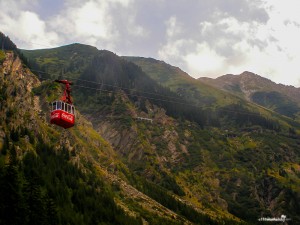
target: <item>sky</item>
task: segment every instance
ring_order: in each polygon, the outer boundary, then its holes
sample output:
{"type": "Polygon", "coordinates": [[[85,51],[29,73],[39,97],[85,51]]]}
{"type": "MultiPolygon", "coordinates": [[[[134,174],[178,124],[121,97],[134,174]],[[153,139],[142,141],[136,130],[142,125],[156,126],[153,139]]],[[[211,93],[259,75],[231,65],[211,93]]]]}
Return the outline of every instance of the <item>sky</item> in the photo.
{"type": "Polygon", "coordinates": [[[111,51],[121,56],[134,56],[149,57],[164,61],[183,70],[194,78],[205,77],[215,78],[225,74],[240,74],[244,71],[250,71],[278,83],[300,87],[300,0],[168,0],[0,0],[0,31],[9,36],[12,41],[21,49],[33,49],[50,48],[75,43],[86,44],[111,51]]]}

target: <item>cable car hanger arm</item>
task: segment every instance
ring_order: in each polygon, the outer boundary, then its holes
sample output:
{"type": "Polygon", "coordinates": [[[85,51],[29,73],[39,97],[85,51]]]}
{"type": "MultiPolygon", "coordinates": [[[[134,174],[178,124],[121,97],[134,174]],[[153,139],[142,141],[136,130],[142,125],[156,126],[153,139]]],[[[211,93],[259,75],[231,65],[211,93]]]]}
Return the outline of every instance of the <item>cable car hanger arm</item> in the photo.
{"type": "Polygon", "coordinates": [[[60,83],[65,84],[65,87],[64,94],[61,99],[63,101],[69,104],[74,104],[72,103],[71,94],[70,96],[71,90],[70,85],[72,85],[72,82],[71,82],[67,80],[56,80],[54,81],[60,83]]]}

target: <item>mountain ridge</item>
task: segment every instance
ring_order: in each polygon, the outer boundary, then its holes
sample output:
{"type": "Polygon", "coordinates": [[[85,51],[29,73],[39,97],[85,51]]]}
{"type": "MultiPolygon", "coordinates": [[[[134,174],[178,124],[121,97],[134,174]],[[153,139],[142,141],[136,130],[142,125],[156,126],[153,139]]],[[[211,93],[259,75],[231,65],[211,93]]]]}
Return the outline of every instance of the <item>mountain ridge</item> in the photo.
{"type": "Polygon", "coordinates": [[[269,79],[265,78],[250,72],[244,72],[239,75],[226,75],[219,77],[215,79],[205,78],[199,78],[199,80],[210,85],[237,95],[242,97],[250,101],[258,104],[290,117],[294,119],[299,120],[300,102],[299,98],[300,94],[300,88],[298,88],[281,84],[277,84],[269,79]]]}
{"type": "MultiPolygon", "coordinates": [[[[75,127],[69,130],[64,130],[49,124],[49,107],[48,103],[58,98],[62,88],[51,81],[39,81],[37,76],[30,72],[14,52],[7,51],[0,73],[1,83],[0,87],[1,93],[1,115],[5,114],[8,116],[0,118],[0,126],[3,144],[0,149],[0,169],[5,172],[0,176],[1,199],[3,193],[8,193],[5,186],[10,184],[3,175],[10,177],[8,170],[13,162],[17,171],[17,175],[22,178],[24,173],[28,170],[36,175],[42,182],[36,190],[42,190],[51,195],[52,212],[54,223],[61,224],[65,221],[74,224],[94,224],[93,221],[106,222],[110,224],[185,224],[198,223],[202,221],[219,224],[219,220],[229,220],[231,225],[240,219],[232,216],[228,219],[229,213],[219,216],[212,212],[209,216],[198,210],[191,204],[187,204],[178,197],[174,197],[165,189],[155,184],[135,176],[120,159],[109,143],[105,140],[92,128],[92,124],[78,112],[75,127]],[[29,73],[37,83],[34,88],[29,88],[27,81],[29,73]],[[11,154],[14,154],[14,145],[18,156],[14,162],[10,161],[11,154]],[[106,212],[102,203],[98,201],[102,198],[107,205],[106,212]],[[26,74],[18,68],[26,68],[26,74]],[[94,197],[94,201],[88,198],[88,194],[94,197]],[[19,85],[24,81],[25,87],[19,85]],[[48,182],[53,178],[56,182],[48,182]],[[22,165],[25,165],[26,171],[24,171],[22,165]],[[28,125],[33,121],[35,125],[28,125]],[[51,165],[54,165],[53,174],[51,165]],[[18,101],[25,102],[21,105],[18,101]],[[18,116],[21,120],[15,120],[18,116]],[[60,192],[55,188],[61,188],[60,192]],[[28,136],[29,143],[26,142],[28,136]],[[104,191],[99,193],[99,189],[104,191]]],[[[9,200],[0,203],[1,221],[8,221],[12,224],[23,216],[16,212],[12,218],[2,217],[4,208],[12,209],[13,202],[9,200]]],[[[37,223],[44,224],[44,218],[30,218],[39,212],[34,209],[25,220],[23,224],[37,223]]],[[[17,200],[21,202],[23,198],[27,194],[25,185],[29,178],[25,177],[23,183],[13,185],[22,190],[17,200]]],[[[44,196],[38,192],[36,198],[40,201],[44,196]]],[[[116,103],[117,112],[125,112],[116,103]]],[[[125,121],[116,121],[117,125],[122,125],[125,121]]],[[[142,149],[142,153],[147,157],[146,149],[142,149]]],[[[170,177],[168,182],[174,182],[170,177]]],[[[28,206],[27,200],[23,203],[28,206]]],[[[45,207],[40,205],[42,211],[45,207]]],[[[125,100],[120,98],[121,103],[125,100]]]]}
{"type": "MultiPolygon", "coordinates": [[[[0,73],[1,83],[8,84],[14,88],[4,88],[1,84],[1,96],[4,100],[1,105],[1,116],[5,109],[7,117],[0,117],[1,130],[0,169],[6,174],[10,165],[14,163],[20,177],[22,177],[22,167],[17,164],[21,163],[35,174],[37,167],[41,169],[40,175],[34,175],[43,180],[43,184],[34,188],[46,190],[51,193],[51,186],[44,174],[45,170],[36,165],[41,159],[50,164],[59,159],[73,170],[77,168],[94,177],[92,181],[87,181],[84,174],[81,178],[87,187],[91,188],[87,182],[104,182],[104,187],[99,184],[94,184],[93,191],[84,190],[92,194],[98,201],[97,188],[112,190],[109,185],[113,185],[129,199],[135,200],[140,203],[129,203],[116,195],[112,195],[117,199],[113,201],[110,191],[103,193],[108,211],[109,218],[103,218],[104,212],[103,210],[98,217],[91,214],[91,220],[84,218],[87,212],[80,209],[78,203],[85,200],[86,196],[82,193],[79,201],[77,191],[71,187],[76,186],[79,190],[85,189],[75,181],[66,189],[72,192],[73,211],[64,204],[58,202],[59,196],[65,197],[66,192],[62,189],[60,196],[56,191],[50,200],[52,204],[51,218],[54,223],[61,224],[53,216],[57,216],[61,220],[72,221],[68,215],[63,216],[63,212],[73,213],[76,224],[94,224],[92,220],[106,221],[110,224],[142,224],[141,217],[155,224],[159,224],[163,221],[167,223],[177,224],[176,220],[189,223],[186,219],[173,212],[156,201],[143,194],[126,181],[126,168],[117,158],[109,143],[105,141],[94,131],[89,123],[77,112],[76,127],[71,130],[65,130],[48,124],[49,115],[45,114],[45,106],[48,111],[47,99],[50,92],[61,88],[49,83],[41,84],[37,78],[28,69],[22,70],[23,66],[19,58],[8,52],[2,68],[4,73],[0,73]],[[15,148],[17,157],[14,162],[10,160],[15,148]],[[138,207],[138,204],[145,205],[142,209],[138,210],[131,207],[138,207]],[[16,98],[7,97],[12,93],[16,98]],[[151,210],[151,206],[160,211],[151,210]],[[48,95],[42,88],[47,88],[48,95]],[[63,204],[66,208],[61,212],[63,204]],[[43,154],[50,158],[44,158],[43,154]],[[31,104],[35,105],[31,109],[31,104]],[[18,111],[14,109],[20,107],[18,111]],[[22,102],[16,105],[18,101],[22,102]],[[15,121],[16,117],[20,119],[15,121]],[[31,85],[33,81],[35,85],[31,85]],[[8,145],[4,144],[8,141],[8,145]],[[47,161],[51,159],[53,162],[47,161]]],[[[13,218],[5,218],[3,209],[12,210],[13,201],[2,201],[0,209],[1,214],[0,221],[13,223],[23,216],[15,212],[13,218]]],[[[2,195],[9,193],[4,187],[11,184],[1,172],[0,181],[1,199],[7,199],[2,195]]],[[[70,179],[61,174],[60,169],[70,176],[69,172],[64,170],[58,163],[59,169],[55,169],[54,179],[70,179]]],[[[35,223],[44,224],[43,218],[28,218],[28,223],[35,223]]],[[[41,194],[36,193],[35,198],[41,198],[41,194]]],[[[98,208],[102,208],[103,203],[98,202],[98,208]]],[[[15,188],[19,187],[23,189],[21,182],[15,188]]],[[[27,216],[25,219],[22,224],[27,224],[27,216]]],[[[23,201],[20,195],[16,200],[23,201]]],[[[28,216],[36,215],[34,211],[28,216]]],[[[58,98],[56,94],[50,98],[58,98]]],[[[39,207],[33,203],[33,207],[39,207]]],[[[20,210],[26,212],[25,208],[20,210]]],[[[97,211],[95,207],[91,210],[97,211]]],[[[51,166],[46,164],[46,168],[51,166]]]]}
{"type": "MultiPolygon", "coordinates": [[[[99,174],[113,175],[111,185],[106,188],[113,191],[115,200],[131,215],[141,219],[144,224],[180,224],[184,223],[205,224],[230,224],[247,222],[254,225],[261,216],[275,216],[285,214],[295,222],[299,221],[297,202],[300,196],[297,187],[299,183],[299,141],[298,128],[289,118],[285,121],[278,114],[255,107],[242,99],[202,84],[199,87],[196,80],[184,82],[185,78],[178,75],[175,83],[168,71],[181,72],[162,62],[142,60],[148,66],[161,69],[157,73],[153,70],[151,75],[147,68],[129,63],[113,53],[106,54],[103,50],[95,53],[72,56],[74,52],[70,51],[65,54],[63,46],[55,52],[47,50],[40,52],[27,52],[28,61],[37,63],[38,70],[45,69],[49,80],[53,79],[56,75],[62,78],[81,79],[82,85],[90,88],[80,88],[75,84],[73,90],[77,110],[82,114],[82,119],[69,131],[62,132],[61,140],[57,142],[57,137],[61,130],[47,123],[48,108],[47,103],[56,99],[61,89],[50,81],[44,81],[33,92],[43,106],[40,112],[44,122],[36,118],[42,125],[41,133],[52,143],[61,143],[55,152],[64,152],[63,149],[78,149],[71,153],[83,158],[83,172],[95,167],[99,174]],[[137,95],[136,91],[148,91],[138,84],[145,82],[152,92],[170,97],[175,96],[199,104],[190,111],[173,104],[173,108],[162,101],[155,101],[148,96],[137,95]],[[87,85],[87,80],[94,81],[98,84],[110,84],[105,89],[87,85]],[[138,115],[148,118],[154,118],[153,123],[146,121],[139,121],[132,115],[138,115]],[[165,82],[158,85],[155,80],[151,81],[146,76],[152,77],[160,73],[159,79],[165,82]],[[144,194],[142,195],[130,188],[126,189],[126,184],[131,185],[144,194]],[[152,199],[163,205],[166,209],[151,203],[152,199]],[[195,120],[193,114],[200,114],[201,121],[195,120]],[[64,62],[63,74],[61,65],[54,62],[64,62]],[[148,202],[141,200],[148,197],[152,198],[148,202]],[[32,59],[29,54],[37,54],[32,59]],[[68,139],[69,134],[75,138],[68,139]],[[90,158],[94,164],[88,163],[90,158]],[[108,82],[98,82],[102,79],[108,82]]],[[[71,200],[78,200],[76,192],[70,187],[71,200]]],[[[96,176],[86,184],[98,181],[96,176]]],[[[9,139],[12,144],[19,142],[9,139]]],[[[58,173],[55,177],[59,178],[63,176],[58,173]]],[[[10,97],[11,102],[16,98],[10,97]]]]}
{"type": "Polygon", "coordinates": [[[245,71],[238,75],[230,74],[223,75],[216,78],[215,79],[206,77],[201,77],[197,79],[206,83],[215,85],[226,90],[227,90],[224,86],[232,84],[242,83],[241,82],[245,83],[248,81],[252,82],[254,86],[260,89],[266,89],[264,88],[270,89],[274,89],[274,87],[281,88],[279,89],[293,90],[299,92],[300,92],[300,88],[295,87],[292,85],[285,85],[280,83],[276,83],[270,79],[248,71],[245,71]],[[221,82],[222,82],[226,83],[222,85],[221,82]]]}

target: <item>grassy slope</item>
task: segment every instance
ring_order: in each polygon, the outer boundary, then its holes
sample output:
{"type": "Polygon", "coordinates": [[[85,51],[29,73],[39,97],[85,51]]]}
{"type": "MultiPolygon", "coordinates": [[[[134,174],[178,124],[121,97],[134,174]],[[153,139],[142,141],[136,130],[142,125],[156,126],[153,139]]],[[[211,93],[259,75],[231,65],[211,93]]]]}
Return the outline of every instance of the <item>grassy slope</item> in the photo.
{"type": "MultiPolygon", "coordinates": [[[[1,142],[4,134],[4,142],[9,144],[0,146],[0,169],[6,172],[13,149],[16,149],[20,165],[15,165],[18,170],[19,177],[23,177],[24,170],[28,170],[37,175],[41,182],[39,189],[43,189],[43,193],[49,192],[53,196],[54,206],[58,211],[58,224],[67,223],[73,224],[77,219],[77,224],[91,224],[95,221],[111,224],[130,224],[130,217],[138,217],[137,224],[141,218],[151,221],[151,224],[178,224],[175,213],[165,213],[169,211],[152,200],[143,195],[120,179],[121,177],[126,181],[132,177],[125,165],[119,161],[110,144],[103,139],[78,112],[75,127],[66,131],[48,123],[49,119],[48,115],[49,111],[48,104],[58,91],[57,85],[46,82],[40,85],[35,76],[18,62],[13,65],[21,65],[17,68],[13,68],[13,72],[8,71],[5,77],[1,69],[0,75],[1,83],[0,90],[2,100],[0,108],[1,142]],[[122,218],[120,206],[128,215],[122,218]],[[28,88],[30,83],[36,87],[31,92],[28,88]],[[23,160],[27,160],[26,167],[22,166],[23,160]],[[159,209],[159,213],[152,209],[152,207],[159,209]],[[107,212],[100,211],[106,207],[107,212]],[[103,187],[106,191],[102,191],[98,193],[103,187]],[[23,75],[27,79],[20,79],[23,75]],[[138,196],[131,195],[138,192],[138,196]],[[60,183],[55,187],[56,182],[60,183]],[[118,202],[117,206],[114,201],[118,202]]],[[[18,218],[21,216],[17,211],[13,218],[18,218]]],[[[5,188],[1,181],[0,188],[5,188]]],[[[27,183],[27,177],[23,181],[27,183]]],[[[183,217],[180,221],[186,221],[183,217]]],[[[23,184],[19,187],[23,189],[23,184]]]]}
{"type": "Polygon", "coordinates": [[[127,60],[133,62],[142,68],[145,73],[158,82],[176,92],[181,93],[187,96],[187,98],[191,98],[197,103],[205,107],[210,107],[219,108],[233,104],[243,105],[244,107],[250,111],[247,113],[257,112],[267,118],[278,120],[284,126],[288,127],[292,126],[300,128],[300,124],[287,117],[283,115],[278,114],[273,111],[252,103],[246,101],[242,98],[228,92],[224,92],[191,77],[189,75],[178,68],[172,66],[160,61],[154,59],[138,57],[122,57],[127,60]]]}
{"type": "MultiPolygon", "coordinates": [[[[151,144],[148,143],[152,140],[146,138],[144,132],[143,134],[142,132],[138,134],[140,142],[142,143],[141,145],[137,145],[136,148],[138,148],[142,147],[145,155],[147,154],[147,149],[149,150],[149,154],[153,154],[153,150],[151,148],[151,144]]],[[[142,170],[149,168],[152,172],[150,173],[158,174],[163,171],[160,171],[156,169],[153,170],[152,166],[152,162],[158,166],[159,165],[157,160],[156,157],[152,156],[150,157],[149,155],[145,157],[147,157],[147,161],[149,161],[142,170]]],[[[40,57],[38,53],[33,54],[36,59],[39,59],[39,63],[44,62],[49,62],[48,56],[49,57],[55,57],[49,53],[44,53],[46,52],[42,51],[42,55],[40,57]],[[40,59],[42,58],[43,60],[40,59]]],[[[165,186],[170,187],[163,179],[170,179],[165,173],[166,178],[161,177],[160,179],[158,176],[158,180],[162,180],[160,181],[163,182],[165,186]]],[[[92,103],[94,109],[97,108],[97,100],[95,103],[95,99],[91,98],[91,100],[90,105],[92,103]]],[[[222,215],[228,217],[228,218],[232,217],[225,212],[223,212],[221,216],[222,218],[222,215]]],[[[138,161],[137,163],[133,163],[133,169],[137,167],[138,167],[139,163],[138,161]]],[[[215,210],[212,210],[210,214],[211,216],[216,217],[215,213],[213,211],[215,210]]],[[[49,66],[54,69],[54,65],[50,64],[49,66]]],[[[86,101],[84,105],[89,104],[89,101],[86,101]]],[[[112,103],[112,107],[113,106],[118,104],[112,103]]],[[[134,122],[131,120],[130,125],[134,122]]],[[[131,108],[135,108],[134,106],[130,106],[131,108]]],[[[115,111],[115,108],[110,110],[115,111]]],[[[123,119],[119,121],[122,123],[123,119]]],[[[128,105],[124,107],[130,107],[128,105]]],[[[133,156],[136,153],[132,153],[133,156]]],[[[173,174],[169,176],[173,177],[173,174]]],[[[127,123],[127,125],[125,127],[129,125],[127,123]]],[[[153,134],[154,136],[157,134],[153,134]]],[[[29,56],[29,54],[26,55],[29,56]]],[[[96,126],[95,123],[94,126],[96,126]]],[[[159,130],[158,126],[156,129],[158,128],[159,130]]],[[[167,171],[163,172],[166,173],[166,172],[167,171]]],[[[93,93],[88,93],[91,94],[93,93]]],[[[106,106],[109,107],[111,106],[106,106]]]]}
{"type": "MultiPolygon", "coordinates": [[[[51,49],[29,50],[21,50],[22,54],[29,59],[28,64],[35,70],[46,72],[48,74],[40,73],[43,78],[56,78],[62,74],[71,78],[77,78],[82,72],[85,68],[88,63],[90,62],[94,55],[98,53],[98,50],[94,47],[86,45],[78,44],[73,44],[65,46],[51,49]],[[66,70],[70,73],[65,73],[66,70]],[[72,69],[70,72],[70,66],[72,69]]],[[[39,74],[38,72],[35,73],[39,74]]]]}
{"type": "Polygon", "coordinates": [[[211,87],[201,82],[199,82],[177,67],[174,67],[165,63],[166,62],[156,60],[154,59],[138,57],[122,57],[127,60],[133,62],[142,68],[142,70],[152,78],[161,84],[169,88],[174,91],[179,93],[188,91],[188,95],[190,95],[198,100],[197,101],[205,106],[216,105],[221,106],[226,105],[231,103],[235,103],[239,101],[239,99],[235,98],[231,95],[218,90],[211,87]]]}
{"type": "MultiPolygon", "coordinates": [[[[136,166],[141,166],[142,171],[147,172],[153,170],[151,175],[161,173],[159,161],[162,158],[157,158],[156,153],[169,159],[173,156],[172,152],[166,153],[169,147],[175,146],[177,150],[184,146],[188,149],[188,153],[184,159],[182,166],[170,162],[162,165],[175,171],[171,175],[185,191],[187,200],[199,206],[212,207],[216,209],[221,206],[242,217],[252,220],[256,220],[255,213],[260,213],[264,210],[271,210],[273,214],[280,211],[280,206],[277,210],[271,209],[263,195],[257,198],[253,197],[257,191],[262,192],[267,185],[271,190],[276,189],[284,190],[282,195],[287,195],[290,189],[287,182],[290,178],[295,185],[300,181],[296,171],[299,158],[297,139],[283,136],[272,131],[264,130],[259,127],[251,131],[212,129],[203,130],[188,123],[183,126],[168,126],[155,123],[152,128],[147,125],[137,128],[140,144],[135,147],[148,149],[140,160],[134,165],[133,161],[125,162],[136,166]],[[177,130],[178,138],[171,143],[168,139],[160,138],[166,136],[170,130],[177,130]],[[248,215],[242,214],[250,207],[254,210],[248,215]],[[153,143],[156,147],[156,152],[150,149],[153,143]],[[281,168],[285,171],[292,171],[286,173],[277,171],[281,168]],[[235,200],[238,195],[240,200],[235,200]]],[[[149,68],[149,74],[162,83],[179,92],[195,98],[201,96],[199,102],[206,106],[225,106],[232,103],[245,103],[239,99],[223,92],[214,89],[198,82],[184,74],[180,70],[163,63],[155,61],[150,63],[146,60],[149,65],[142,67],[146,72],[149,68]]],[[[280,121],[288,127],[291,120],[273,113],[261,107],[246,103],[249,109],[280,121]]],[[[269,197],[279,204],[282,202],[276,192],[269,197]]],[[[118,127],[117,132],[124,133],[124,127],[117,123],[115,128],[118,127]]],[[[295,212],[296,206],[292,206],[290,211],[295,212]]],[[[297,190],[291,193],[297,195],[297,190]]],[[[134,126],[131,122],[129,126],[134,126]]],[[[290,200],[293,198],[285,197],[290,200]]]]}

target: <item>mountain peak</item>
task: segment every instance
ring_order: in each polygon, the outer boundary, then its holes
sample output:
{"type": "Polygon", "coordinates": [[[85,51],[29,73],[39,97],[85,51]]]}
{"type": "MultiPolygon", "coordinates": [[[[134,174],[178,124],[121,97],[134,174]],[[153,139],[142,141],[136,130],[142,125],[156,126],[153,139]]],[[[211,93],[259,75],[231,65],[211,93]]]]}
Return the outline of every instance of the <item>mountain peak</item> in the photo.
{"type": "Polygon", "coordinates": [[[261,76],[252,72],[246,71],[245,71],[239,75],[236,76],[241,76],[242,78],[243,80],[243,78],[254,79],[262,81],[264,80],[265,82],[269,82],[274,84],[276,83],[271,80],[267,78],[261,76]]]}
{"type": "MultiPolygon", "coordinates": [[[[242,72],[242,73],[238,75],[232,74],[226,74],[216,78],[216,80],[220,80],[224,81],[230,79],[228,80],[233,80],[250,79],[263,79],[268,80],[272,82],[272,81],[259,75],[252,72],[246,71],[242,72]]],[[[199,78],[200,80],[203,78],[199,78]]]]}
{"type": "Polygon", "coordinates": [[[296,116],[300,103],[299,99],[300,91],[299,89],[292,86],[288,86],[281,84],[277,84],[269,79],[248,71],[245,71],[239,75],[227,74],[214,79],[200,78],[201,81],[205,83],[218,88],[229,92],[244,98],[249,101],[251,101],[282,114],[293,118],[296,116]]]}
{"type": "Polygon", "coordinates": [[[248,71],[245,71],[243,72],[239,75],[246,76],[256,76],[254,75],[258,76],[258,75],[252,72],[248,71]]]}

